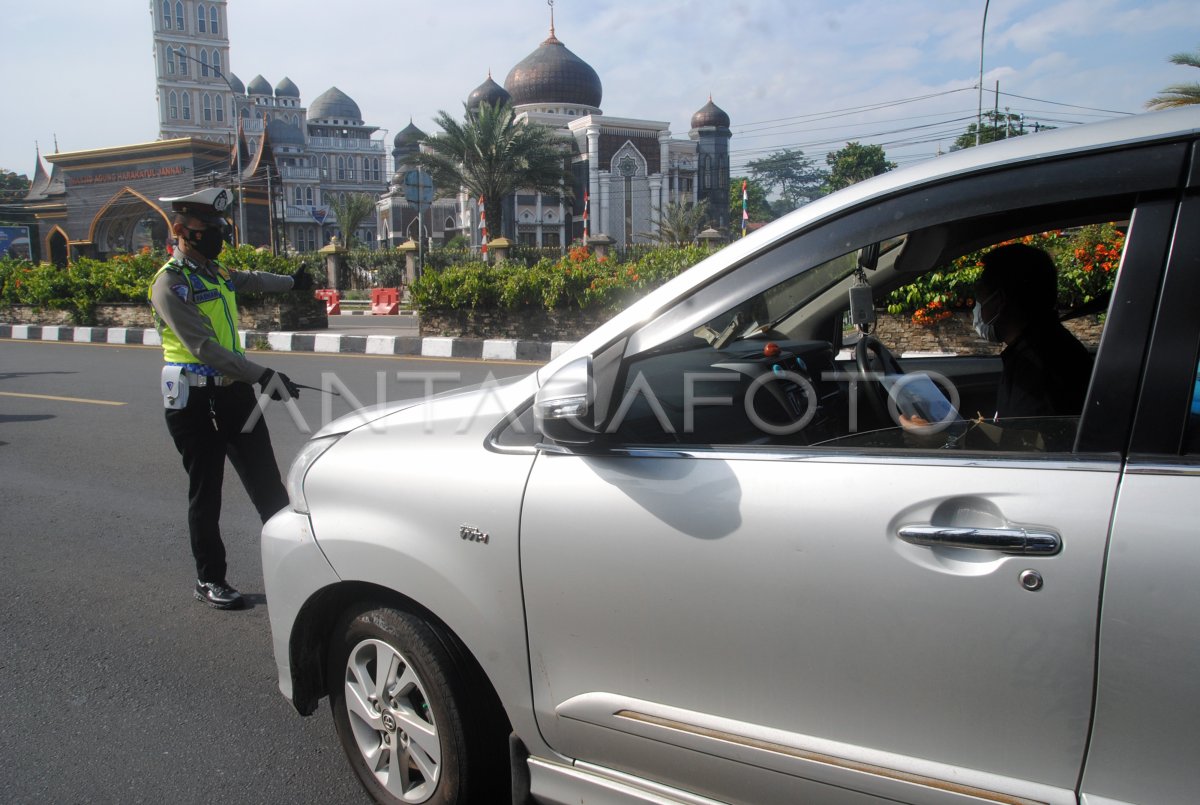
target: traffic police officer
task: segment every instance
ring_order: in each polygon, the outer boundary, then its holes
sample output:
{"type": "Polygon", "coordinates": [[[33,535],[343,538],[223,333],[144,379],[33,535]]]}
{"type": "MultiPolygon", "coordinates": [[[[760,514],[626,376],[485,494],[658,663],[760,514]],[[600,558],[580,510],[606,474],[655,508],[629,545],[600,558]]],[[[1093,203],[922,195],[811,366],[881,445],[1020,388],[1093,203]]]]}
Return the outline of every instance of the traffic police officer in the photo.
{"type": "Polygon", "coordinates": [[[260,415],[249,429],[244,427],[257,405],[257,396],[251,384],[256,382],[276,401],[298,396],[299,388],[286,376],[248,360],[238,338],[237,292],[280,292],[312,288],[312,278],[302,271],[294,277],[260,272],[230,271],[216,263],[229,228],[227,217],[232,195],[225,188],[208,188],[180,197],[159,199],[172,205],[172,229],[177,245],[172,257],[154,276],[148,292],[163,345],[162,387],[167,427],[189,477],[188,528],[197,571],[194,597],[218,609],[237,609],[245,604],[241,594],[227,583],[225,550],[219,527],[223,475],[226,456],[230,460],[264,523],[288,503],[265,421],[260,415]]]}

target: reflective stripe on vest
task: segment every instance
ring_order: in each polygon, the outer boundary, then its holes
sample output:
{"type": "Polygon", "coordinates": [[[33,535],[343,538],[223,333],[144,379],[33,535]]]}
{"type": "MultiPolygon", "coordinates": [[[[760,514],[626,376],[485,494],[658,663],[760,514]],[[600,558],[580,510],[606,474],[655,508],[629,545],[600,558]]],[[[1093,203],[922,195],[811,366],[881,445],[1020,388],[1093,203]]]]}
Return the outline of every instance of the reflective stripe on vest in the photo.
{"type": "MultiPolygon", "coordinates": [[[[151,282],[151,290],[161,274],[170,268],[180,273],[189,286],[189,300],[209,322],[219,344],[223,347],[238,354],[245,354],[239,343],[237,327],[238,313],[235,293],[232,281],[224,269],[219,269],[223,279],[212,280],[181,262],[170,261],[157,271],[151,282]]],[[[165,363],[197,364],[202,362],[189,352],[177,336],[155,312],[156,326],[161,336],[165,363]]]]}

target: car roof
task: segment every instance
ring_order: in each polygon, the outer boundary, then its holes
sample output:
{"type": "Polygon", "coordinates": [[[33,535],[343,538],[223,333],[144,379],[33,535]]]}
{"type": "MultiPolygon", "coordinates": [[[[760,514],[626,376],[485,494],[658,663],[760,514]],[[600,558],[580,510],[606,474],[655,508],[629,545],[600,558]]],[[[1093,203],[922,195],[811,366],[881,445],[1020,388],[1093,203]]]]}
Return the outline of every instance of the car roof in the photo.
{"type": "Polygon", "coordinates": [[[956,151],[865,180],[805,205],[735,241],[636,302],[538,372],[544,378],[564,362],[597,351],[624,332],[650,317],[696,286],[707,283],[755,253],[812,226],[823,219],[907,189],[1013,165],[1041,161],[1057,157],[1105,151],[1147,143],[1189,139],[1200,133],[1200,105],[1134,115],[1114,120],[1038,132],[956,151]]]}

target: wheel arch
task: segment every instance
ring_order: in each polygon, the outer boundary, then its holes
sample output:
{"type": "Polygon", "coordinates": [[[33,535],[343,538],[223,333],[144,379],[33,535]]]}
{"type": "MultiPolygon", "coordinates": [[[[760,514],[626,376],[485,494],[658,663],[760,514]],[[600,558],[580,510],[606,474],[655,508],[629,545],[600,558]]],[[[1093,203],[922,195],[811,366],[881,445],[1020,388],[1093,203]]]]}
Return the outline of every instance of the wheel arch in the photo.
{"type": "Polygon", "coordinates": [[[316,710],[320,699],[328,695],[332,681],[326,678],[326,661],[336,626],[351,613],[382,607],[398,609],[420,617],[432,626],[448,652],[474,684],[470,686],[476,699],[476,705],[487,709],[511,732],[511,721],[500,697],[487,674],[464,642],[443,620],[418,602],[396,591],[370,582],[346,581],[322,589],[312,596],[301,608],[295,620],[289,643],[289,652],[293,691],[293,705],[303,715],[310,715],[316,710]]]}

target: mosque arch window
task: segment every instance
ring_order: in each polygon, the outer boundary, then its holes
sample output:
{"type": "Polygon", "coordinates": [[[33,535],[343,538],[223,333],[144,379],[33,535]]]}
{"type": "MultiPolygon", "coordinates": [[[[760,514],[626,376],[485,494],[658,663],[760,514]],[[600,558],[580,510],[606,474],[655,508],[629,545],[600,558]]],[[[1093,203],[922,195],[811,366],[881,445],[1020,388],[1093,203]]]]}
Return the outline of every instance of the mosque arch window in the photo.
{"type": "Polygon", "coordinates": [[[201,49],[200,53],[201,69],[201,77],[209,77],[209,56],[207,50],[201,49]]]}
{"type": "Polygon", "coordinates": [[[207,10],[204,4],[202,3],[197,5],[197,31],[200,33],[207,33],[207,10]]]}
{"type": "Polygon", "coordinates": [[[176,71],[175,68],[175,62],[174,53],[169,46],[165,48],[164,57],[166,68],[166,73],[169,75],[174,75],[176,71]]]}
{"type": "Polygon", "coordinates": [[[178,101],[178,97],[175,91],[171,91],[168,96],[168,117],[173,120],[178,118],[179,114],[178,101]]]}
{"type": "Polygon", "coordinates": [[[337,159],[337,178],[340,180],[346,180],[346,170],[345,159],[339,156],[337,159]]]}
{"type": "Polygon", "coordinates": [[[178,73],[183,76],[189,75],[188,60],[185,49],[181,48],[176,53],[177,57],[178,73]]]}
{"type": "Polygon", "coordinates": [[[202,97],[202,113],[204,122],[212,122],[212,100],[209,93],[204,93],[202,97]]]}
{"type": "Polygon", "coordinates": [[[299,118],[298,114],[293,114],[291,118],[291,121],[293,125],[299,126],[299,118]]]}
{"type": "Polygon", "coordinates": [[[213,96],[214,100],[215,118],[218,123],[224,122],[225,118],[224,109],[224,104],[223,95],[218,93],[213,96]]]}
{"type": "Polygon", "coordinates": [[[162,25],[164,29],[169,30],[173,29],[171,5],[170,0],[163,0],[162,5],[162,25]]]}
{"type": "Polygon", "coordinates": [[[321,160],[321,174],[322,178],[329,178],[329,161],[327,156],[322,155],[321,160]]]}
{"type": "Polygon", "coordinates": [[[264,115],[262,111],[263,110],[260,110],[256,111],[256,119],[260,121],[264,120],[264,115]]]}
{"type": "Polygon", "coordinates": [[[218,13],[218,8],[214,5],[209,8],[209,29],[211,34],[218,35],[220,31],[218,13]]]}
{"type": "Polygon", "coordinates": [[[191,99],[190,92],[185,91],[181,93],[181,104],[182,120],[191,120],[191,99]]]}
{"type": "Polygon", "coordinates": [[[212,58],[211,62],[213,67],[214,74],[218,76],[222,76],[222,63],[220,51],[215,49],[212,52],[212,58]]]}
{"type": "Polygon", "coordinates": [[[374,181],[382,181],[381,163],[379,158],[373,158],[373,177],[374,181]]]}
{"type": "Polygon", "coordinates": [[[294,204],[297,206],[303,206],[303,189],[299,186],[294,187],[294,204]]]}
{"type": "Polygon", "coordinates": [[[175,15],[176,27],[181,31],[185,31],[186,29],[183,3],[178,0],[175,4],[175,15]]]}

